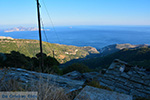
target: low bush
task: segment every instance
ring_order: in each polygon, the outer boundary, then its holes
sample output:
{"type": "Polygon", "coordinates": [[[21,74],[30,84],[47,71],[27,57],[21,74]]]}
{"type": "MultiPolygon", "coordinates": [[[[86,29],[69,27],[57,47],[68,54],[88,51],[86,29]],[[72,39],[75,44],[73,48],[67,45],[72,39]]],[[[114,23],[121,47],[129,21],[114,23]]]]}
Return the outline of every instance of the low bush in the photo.
{"type": "Polygon", "coordinates": [[[86,65],[79,63],[75,63],[73,64],[68,66],[63,69],[63,73],[65,74],[69,72],[76,71],[80,72],[81,73],[90,72],[91,71],[86,65]]]}

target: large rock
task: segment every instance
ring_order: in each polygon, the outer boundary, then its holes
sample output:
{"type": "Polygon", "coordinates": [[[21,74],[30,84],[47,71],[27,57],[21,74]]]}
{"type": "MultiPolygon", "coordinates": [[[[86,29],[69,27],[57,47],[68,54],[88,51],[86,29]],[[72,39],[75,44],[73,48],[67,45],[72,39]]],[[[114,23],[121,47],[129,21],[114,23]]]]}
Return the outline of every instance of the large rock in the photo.
{"type": "Polygon", "coordinates": [[[106,90],[93,87],[89,86],[86,86],[79,94],[79,96],[78,94],[74,100],[132,100],[132,96],[124,94],[122,94],[115,92],[106,90]]]}
{"type": "Polygon", "coordinates": [[[97,72],[93,72],[81,73],[77,71],[73,71],[66,74],[62,76],[68,78],[75,80],[79,80],[89,82],[93,80],[101,74],[97,72]]]}
{"type": "Polygon", "coordinates": [[[85,81],[85,79],[84,79],[82,74],[79,72],[77,71],[73,71],[68,73],[62,76],[68,78],[75,80],[81,80],[85,81]]]}
{"type": "Polygon", "coordinates": [[[64,89],[65,89],[66,94],[67,93],[71,93],[70,92],[78,90],[82,88],[82,85],[85,83],[82,81],[74,80],[67,78],[65,78],[61,76],[49,74],[44,73],[40,73],[31,71],[28,71],[24,69],[16,68],[8,68],[10,69],[6,69],[0,70],[0,83],[9,81],[10,80],[15,80],[22,85],[27,85],[27,84],[31,86],[31,85],[39,83],[40,81],[44,83],[48,83],[53,85],[54,84],[58,87],[60,87],[64,89]]]}
{"type": "Polygon", "coordinates": [[[118,59],[114,60],[113,62],[110,66],[106,72],[102,77],[98,77],[97,80],[99,81],[100,85],[109,87],[111,89],[117,92],[128,94],[134,95],[146,98],[150,98],[150,75],[148,75],[145,71],[145,69],[140,68],[128,65],[127,63],[118,59]]]}
{"type": "Polygon", "coordinates": [[[86,72],[88,73],[83,73],[83,77],[87,80],[85,81],[89,81],[88,82],[93,80],[101,74],[97,72],[86,72]]]}

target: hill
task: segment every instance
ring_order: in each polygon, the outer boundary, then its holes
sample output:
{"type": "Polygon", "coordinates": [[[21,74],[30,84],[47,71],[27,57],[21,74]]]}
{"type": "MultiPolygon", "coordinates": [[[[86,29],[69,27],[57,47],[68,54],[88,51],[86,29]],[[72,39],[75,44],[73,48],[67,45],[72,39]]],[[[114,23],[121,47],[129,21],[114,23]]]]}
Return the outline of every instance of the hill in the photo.
{"type": "MultiPolygon", "coordinates": [[[[91,54],[97,54],[99,53],[95,48],[91,47],[84,47],[70,46],[57,44],[45,42],[43,42],[43,53],[47,54],[49,56],[53,56],[53,53],[55,57],[60,63],[64,63],[73,59],[76,59],[83,58],[91,54]]],[[[19,51],[21,53],[26,55],[27,56],[31,57],[35,57],[36,54],[40,52],[39,45],[39,41],[37,40],[18,39],[0,39],[0,53],[10,53],[12,51],[19,51]]]]}
{"type": "Polygon", "coordinates": [[[106,55],[114,53],[123,49],[127,48],[131,49],[129,48],[137,48],[144,47],[148,47],[148,44],[134,45],[127,43],[125,44],[114,44],[106,46],[98,50],[100,52],[101,56],[106,56],[106,55]]]}
{"type": "MultiPolygon", "coordinates": [[[[150,47],[142,47],[138,48],[131,48],[133,49],[129,48],[131,49],[126,48],[112,54],[110,54],[106,56],[102,57],[98,57],[86,59],[81,61],[80,59],[80,62],[81,63],[82,63],[86,65],[90,68],[95,69],[100,69],[107,68],[111,63],[114,59],[118,59],[128,62],[130,64],[135,66],[138,65],[138,66],[146,68],[148,70],[150,70],[150,47]]],[[[75,62],[79,62],[79,61],[77,61],[75,62]]]]}

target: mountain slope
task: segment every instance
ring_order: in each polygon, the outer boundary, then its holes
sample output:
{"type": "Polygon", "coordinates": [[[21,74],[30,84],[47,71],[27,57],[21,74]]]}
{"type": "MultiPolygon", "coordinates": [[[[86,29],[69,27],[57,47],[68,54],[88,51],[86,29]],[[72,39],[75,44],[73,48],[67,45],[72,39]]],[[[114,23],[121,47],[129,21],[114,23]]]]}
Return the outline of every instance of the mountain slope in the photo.
{"type": "Polygon", "coordinates": [[[139,45],[134,45],[126,43],[127,44],[114,44],[106,46],[100,49],[99,50],[100,54],[101,52],[101,56],[105,56],[109,54],[111,54],[126,48],[137,48],[144,47],[148,47],[148,45],[147,44],[139,45]]]}
{"type": "Polygon", "coordinates": [[[138,48],[128,49],[129,48],[124,49],[112,54],[102,57],[98,57],[90,59],[89,59],[84,60],[81,62],[89,67],[94,69],[97,68],[101,69],[106,68],[109,66],[114,59],[118,59],[128,62],[129,64],[136,65],[140,65],[138,66],[143,67],[147,69],[150,69],[150,47],[140,47],[142,48],[138,48]]]}
{"type": "MultiPolygon", "coordinates": [[[[53,52],[55,57],[60,63],[64,63],[73,59],[76,59],[83,58],[91,54],[97,54],[99,53],[95,48],[91,47],[83,47],[69,46],[65,45],[55,44],[44,42],[43,43],[43,53],[45,53],[49,56],[53,56],[53,52]]],[[[38,53],[40,52],[39,46],[39,42],[38,40],[34,40],[18,39],[0,39],[0,53],[9,53],[14,50],[15,51],[19,51],[21,53],[25,54],[26,56],[33,57],[38,53]]]]}

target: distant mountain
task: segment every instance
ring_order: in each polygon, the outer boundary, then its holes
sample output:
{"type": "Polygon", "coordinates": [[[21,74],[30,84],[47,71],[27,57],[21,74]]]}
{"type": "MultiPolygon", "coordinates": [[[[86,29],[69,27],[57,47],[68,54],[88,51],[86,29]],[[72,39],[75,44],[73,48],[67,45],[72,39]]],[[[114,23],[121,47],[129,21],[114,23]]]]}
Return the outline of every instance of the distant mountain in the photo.
{"type": "Polygon", "coordinates": [[[114,45],[109,45],[105,47],[102,47],[104,48],[97,50],[100,52],[101,56],[105,56],[109,54],[111,54],[126,48],[130,49],[134,48],[147,47],[150,45],[146,44],[138,45],[124,44],[112,44],[114,45]]]}
{"type": "MultiPolygon", "coordinates": [[[[24,31],[38,31],[38,28],[32,27],[15,27],[13,28],[12,28],[4,30],[4,32],[11,32],[24,31]]],[[[45,29],[45,31],[49,31],[51,29],[45,29]]]]}
{"type": "MultiPolygon", "coordinates": [[[[99,54],[99,53],[95,48],[91,47],[83,47],[71,46],[56,44],[49,43],[47,42],[43,42],[43,52],[47,54],[49,56],[53,56],[53,53],[55,57],[60,63],[64,63],[73,59],[76,59],[83,58],[92,54],[99,54]]],[[[34,40],[18,39],[0,39],[0,53],[9,53],[14,50],[15,51],[19,51],[21,53],[27,55],[25,56],[33,57],[38,53],[40,52],[39,46],[39,42],[38,40],[34,40]]]]}

